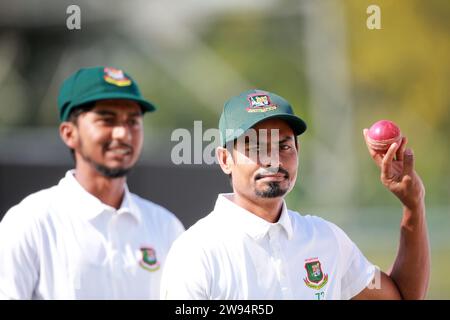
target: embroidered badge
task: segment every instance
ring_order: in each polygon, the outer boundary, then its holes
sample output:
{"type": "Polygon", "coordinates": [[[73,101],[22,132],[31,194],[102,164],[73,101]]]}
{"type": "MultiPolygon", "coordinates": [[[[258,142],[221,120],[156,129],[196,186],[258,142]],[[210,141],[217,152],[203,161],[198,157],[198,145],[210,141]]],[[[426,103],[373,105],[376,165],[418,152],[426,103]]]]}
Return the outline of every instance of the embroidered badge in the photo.
{"type": "Polygon", "coordinates": [[[153,248],[149,247],[144,247],[140,248],[142,254],[142,258],[139,263],[142,268],[149,271],[156,271],[159,269],[160,265],[156,257],[156,252],[153,248]]]}
{"type": "Polygon", "coordinates": [[[305,264],[305,268],[307,273],[307,277],[303,279],[306,285],[310,288],[318,290],[325,286],[327,284],[328,280],[328,275],[323,273],[321,263],[318,258],[313,258],[311,259],[307,259],[305,264]]]}
{"type": "Polygon", "coordinates": [[[123,72],[122,70],[117,69],[109,67],[105,67],[104,70],[104,80],[109,83],[118,86],[128,86],[132,83],[131,79],[127,78],[123,72]]]}
{"type": "Polygon", "coordinates": [[[265,112],[277,109],[277,106],[272,104],[268,95],[264,94],[251,94],[247,96],[250,104],[247,108],[246,107],[247,112],[265,112]]]}

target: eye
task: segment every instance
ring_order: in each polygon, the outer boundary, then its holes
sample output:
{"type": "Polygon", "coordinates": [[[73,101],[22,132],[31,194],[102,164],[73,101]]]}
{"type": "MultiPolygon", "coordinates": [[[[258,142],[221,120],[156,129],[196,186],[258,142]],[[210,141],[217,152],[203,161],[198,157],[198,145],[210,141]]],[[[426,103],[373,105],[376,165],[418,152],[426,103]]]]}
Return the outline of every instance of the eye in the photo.
{"type": "Polygon", "coordinates": [[[283,150],[290,150],[292,147],[290,145],[284,144],[280,146],[280,149],[283,150]]]}
{"type": "Polygon", "coordinates": [[[128,120],[128,124],[132,126],[135,126],[139,124],[139,123],[138,119],[134,118],[132,118],[128,120]]]}
{"type": "Polygon", "coordinates": [[[101,119],[100,117],[100,122],[107,125],[113,125],[115,120],[114,119],[113,117],[102,117],[101,119]]]}

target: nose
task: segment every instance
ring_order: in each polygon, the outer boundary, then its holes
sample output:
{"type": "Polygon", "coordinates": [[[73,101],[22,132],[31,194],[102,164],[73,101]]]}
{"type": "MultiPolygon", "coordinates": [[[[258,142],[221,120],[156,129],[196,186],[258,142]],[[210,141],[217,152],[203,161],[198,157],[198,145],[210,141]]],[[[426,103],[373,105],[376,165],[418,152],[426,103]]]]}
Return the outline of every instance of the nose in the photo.
{"type": "Polygon", "coordinates": [[[129,141],[131,140],[131,131],[126,124],[122,124],[114,127],[112,131],[112,137],[114,140],[129,141]]]}
{"type": "Polygon", "coordinates": [[[274,167],[276,168],[282,166],[282,165],[279,152],[279,148],[274,146],[272,147],[268,146],[269,150],[261,152],[259,155],[259,161],[262,167],[274,167]]]}

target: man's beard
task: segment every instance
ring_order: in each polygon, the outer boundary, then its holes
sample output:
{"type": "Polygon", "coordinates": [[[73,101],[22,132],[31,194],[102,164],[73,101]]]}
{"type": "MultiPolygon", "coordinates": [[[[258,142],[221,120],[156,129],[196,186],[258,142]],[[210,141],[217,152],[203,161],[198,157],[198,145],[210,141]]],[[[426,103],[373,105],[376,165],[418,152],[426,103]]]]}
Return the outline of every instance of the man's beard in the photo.
{"type": "Polygon", "coordinates": [[[133,167],[132,166],[127,168],[122,167],[116,168],[111,168],[96,162],[84,153],[82,143],[80,143],[80,154],[83,159],[88,163],[92,165],[98,173],[107,178],[119,178],[127,176],[130,171],[131,171],[133,167]]]}
{"type": "MultiPolygon", "coordinates": [[[[272,198],[281,197],[285,195],[288,191],[289,187],[285,188],[281,188],[281,182],[276,181],[272,181],[267,183],[268,188],[262,191],[257,189],[255,191],[256,196],[264,198],[272,198]]],[[[279,172],[283,173],[286,177],[286,179],[289,179],[289,175],[288,171],[280,167],[272,170],[268,170],[266,171],[279,172]]],[[[257,179],[262,176],[256,175],[255,179],[257,179]]]]}
{"type": "Polygon", "coordinates": [[[280,185],[280,182],[275,182],[273,181],[268,183],[268,189],[262,190],[264,191],[256,190],[255,192],[256,196],[264,198],[274,198],[283,196],[287,193],[288,189],[288,188],[283,189],[280,185]]]}
{"type": "Polygon", "coordinates": [[[108,167],[95,162],[90,159],[84,159],[90,162],[94,167],[98,173],[99,173],[105,177],[110,178],[119,178],[129,175],[127,174],[131,171],[132,167],[126,168],[120,168],[122,167],[116,168],[110,168],[108,167]]]}

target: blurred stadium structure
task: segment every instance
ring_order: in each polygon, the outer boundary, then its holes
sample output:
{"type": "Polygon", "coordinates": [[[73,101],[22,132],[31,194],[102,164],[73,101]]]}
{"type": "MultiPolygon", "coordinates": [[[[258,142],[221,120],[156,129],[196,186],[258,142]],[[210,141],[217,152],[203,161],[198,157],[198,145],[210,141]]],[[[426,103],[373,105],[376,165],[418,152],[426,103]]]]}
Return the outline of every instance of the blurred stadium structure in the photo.
{"type": "Polygon", "coordinates": [[[0,216],[29,193],[54,184],[72,164],[69,153],[58,137],[56,99],[61,81],[80,66],[111,65],[128,70],[138,82],[145,96],[159,106],[159,111],[145,117],[146,133],[144,152],[139,165],[130,177],[131,190],[169,208],[188,226],[212,210],[217,192],[229,192],[229,184],[216,165],[173,165],[170,159],[172,130],[176,128],[192,129],[194,120],[203,120],[203,129],[215,127],[224,101],[238,92],[255,87],[274,91],[287,98],[307,122],[309,129],[301,139],[300,174],[297,185],[288,197],[290,207],[300,212],[320,215],[340,225],[373,261],[386,270],[395,257],[401,207],[379,183],[378,174],[365,149],[361,133],[363,128],[382,118],[388,118],[400,124],[417,156],[417,168],[426,185],[433,264],[430,298],[450,299],[450,283],[446,273],[450,268],[450,172],[448,168],[450,132],[450,2],[439,0],[423,1],[352,0],[348,1],[332,0],[300,1],[296,0],[220,0],[84,1],[17,0],[0,3],[0,216]],[[69,31],[66,26],[66,7],[76,3],[81,9],[81,31],[69,31]],[[382,30],[368,30],[366,8],[371,4],[379,4],[382,14],[382,30]]]}

